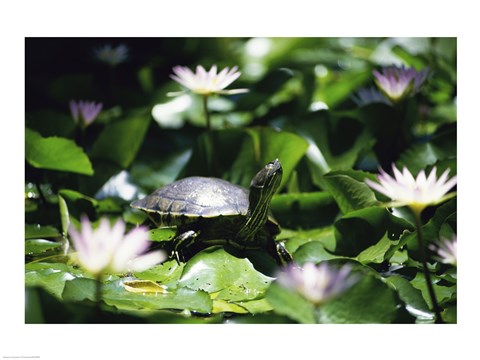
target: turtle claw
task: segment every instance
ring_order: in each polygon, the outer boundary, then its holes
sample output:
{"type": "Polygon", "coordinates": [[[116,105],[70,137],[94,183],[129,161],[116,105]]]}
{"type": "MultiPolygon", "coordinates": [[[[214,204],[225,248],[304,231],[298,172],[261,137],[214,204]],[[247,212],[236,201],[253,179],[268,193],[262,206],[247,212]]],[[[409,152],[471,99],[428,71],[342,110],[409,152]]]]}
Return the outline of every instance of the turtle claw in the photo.
{"type": "Polygon", "coordinates": [[[276,245],[276,252],[281,264],[281,265],[285,266],[294,262],[292,257],[291,255],[286,248],[284,244],[284,242],[277,242],[276,245]]]}
{"type": "Polygon", "coordinates": [[[186,262],[186,258],[183,250],[188,248],[194,241],[199,234],[198,230],[197,232],[193,230],[189,230],[182,233],[177,236],[174,240],[173,250],[171,256],[176,260],[178,264],[186,262]]]}

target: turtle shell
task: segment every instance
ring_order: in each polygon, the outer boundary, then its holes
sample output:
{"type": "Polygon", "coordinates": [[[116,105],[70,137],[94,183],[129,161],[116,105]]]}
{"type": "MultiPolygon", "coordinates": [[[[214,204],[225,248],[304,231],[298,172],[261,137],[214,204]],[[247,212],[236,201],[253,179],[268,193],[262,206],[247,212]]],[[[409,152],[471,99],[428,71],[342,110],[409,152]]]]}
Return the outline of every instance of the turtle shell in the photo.
{"type": "Polygon", "coordinates": [[[206,218],[210,218],[222,216],[245,216],[248,210],[249,202],[249,191],[243,187],[235,185],[224,180],[216,178],[200,177],[188,177],[165,186],[159,189],[142,199],[132,202],[131,206],[149,213],[154,213],[159,214],[162,225],[177,225],[181,223],[196,221],[199,217],[206,218]]]}

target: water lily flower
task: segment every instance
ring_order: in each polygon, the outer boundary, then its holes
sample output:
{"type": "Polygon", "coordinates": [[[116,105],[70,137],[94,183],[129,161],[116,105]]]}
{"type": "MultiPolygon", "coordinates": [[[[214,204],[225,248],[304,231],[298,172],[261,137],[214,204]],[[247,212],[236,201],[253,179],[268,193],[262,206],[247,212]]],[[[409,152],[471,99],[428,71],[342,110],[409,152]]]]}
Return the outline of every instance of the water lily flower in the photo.
{"type": "Polygon", "coordinates": [[[407,97],[416,94],[418,92],[425,81],[429,72],[428,68],[421,71],[418,71],[413,68],[406,68],[405,66],[397,67],[396,65],[382,68],[381,72],[377,71],[378,70],[373,71],[374,79],[379,88],[388,99],[394,103],[397,103],[407,97]]]}
{"type": "Polygon", "coordinates": [[[450,239],[442,238],[439,243],[430,245],[430,250],[437,252],[437,260],[445,264],[449,264],[457,266],[457,236],[455,235],[450,239]]]}
{"type": "Polygon", "coordinates": [[[436,167],[433,167],[427,178],[424,170],[420,171],[416,179],[405,166],[402,173],[393,164],[393,168],[394,178],[380,168],[380,173],[377,177],[379,183],[366,179],[365,182],[372,188],[392,199],[390,206],[408,206],[419,215],[427,206],[438,204],[454,196],[455,192],[446,195],[450,189],[456,185],[458,177],[454,176],[448,180],[449,168],[437,179],[436,174],[436,167]]]}
{"type": "Polygon", "coordinates": [[[311,302],[316,305],[320,305],[338,296],[347,290],[358,281],[358,277],[351,273],[351,266],[347,264],[338,269],[333,267],[325,262],[323,262],[318,266],[313,263],[306,263],[301,269],[295,265],[291,265],[278,274],[277,280],[280,285],[288,289],[294,290],[311,302]]]}
{"type": "Polygon", "coordinates": [[[94,49],[94,55],[97,59],[110,65],[115,66],[121,63],[126,61],[128,58],[128,47],[123,44],[113,47],[109,44],[102,46],[94,49]]]}
{"type": "Polygon", "coordinates": [[[121,219],[111,226],[108,218],[102,218],[98,227],[94,230],[88,218],[84,216],[81,220],[81,229],[79,232],[71,226],[68,231],[74,247],[78,251],[75,255],[76,259],[82,267],[91,273],[98,276],[104,273],[122,273],[136,271],[143,271],[165,260],[167,255],[161,250],[146,253],[150,244],[147,227],[138,227],[125,234],[125,224],[121,219]]]}
{"type": "MultiPolygon", "coordinates": [[[[236,66],[230,69],[227,67],[218,73],[217,72],[217,66],[213,65],[208,72],[200,65],[196,67],[195,73],[187,67],[181,66],[177,66],[172,69],[174,73],[171,78],[193,92],[201,95],[208,96],[214,94],[224,94],[228,95],[248,92],[248,89],[235,89],[225,90],[225,88],[235,81],[241,74],[236,66]]],[[[176,95],[180,93],[170,93],[176,95]]]]}
{"type": "Polygon", "coordinates": [[[80,123],[83,128],[85,128],[95,121],[97,117],[102,109],[103,105],[102,103],[96,103],[92,101],[91,102],[87,101],[82,101],[70,100],[70,108],[73,119],[76,124],[80,123]]]}

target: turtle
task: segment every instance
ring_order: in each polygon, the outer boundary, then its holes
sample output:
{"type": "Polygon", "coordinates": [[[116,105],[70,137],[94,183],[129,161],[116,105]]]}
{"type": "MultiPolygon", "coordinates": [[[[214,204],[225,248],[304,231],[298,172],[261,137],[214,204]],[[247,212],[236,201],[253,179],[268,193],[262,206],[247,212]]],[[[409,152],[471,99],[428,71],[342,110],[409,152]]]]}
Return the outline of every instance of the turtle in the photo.
{"type": "Polygon", "coordinates": [[[186,261],[201,250],[214,245],[222,245],[226,248],[243,251],[254,249],[264,250],[280,265],[285,265],[292,262],[292,258],[282,242],[277,242],[273,239],[280,233],[280,227],[270,213],[269,208],[272,197],[280,185],[283,170],[279,160],[275,159],[264,166],[252,179],[249,190],[219,178],[194,176],[182,179],[158,189],[146,197],[132,202],[131,207],[142,210],[146,213],[155,225],[159,227],[176,227],[176,235],[172,242],[173,246],[170,250],[170,255],[176,259],[178,263],[186,261]]]}

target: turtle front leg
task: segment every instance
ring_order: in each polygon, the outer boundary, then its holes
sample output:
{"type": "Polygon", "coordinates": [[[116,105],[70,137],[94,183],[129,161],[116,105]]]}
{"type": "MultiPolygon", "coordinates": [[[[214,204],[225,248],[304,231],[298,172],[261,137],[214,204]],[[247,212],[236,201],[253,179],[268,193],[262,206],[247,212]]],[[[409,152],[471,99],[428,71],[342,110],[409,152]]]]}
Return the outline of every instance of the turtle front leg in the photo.
{"type": "Polygon", "coordinates": [[[280,262],[283,266],[293,263],[293,259],[291,255],[286,248],[283,242],[279,241],[281,242],[276,242],[276,255],[277,255],[280,262]]]}
{"type": "Polygon", "coordinates": [[[294,262],[292,257],[282,241],[275,241],[272,237],[268,237],[267,240],[266,249],[270,256],[275,260],[277,264],[281,266],[285,266],[294,262]]]}
{"type": "Polygon", "coordinates": [[[184,251],[193,243],[200,233],[200,231],[189,230],[184,232],[177,235],[173,241],[174,243],[172,252],[171,257],[175,258],[178,264],[181,262],[186,262],[184,251]]]}

